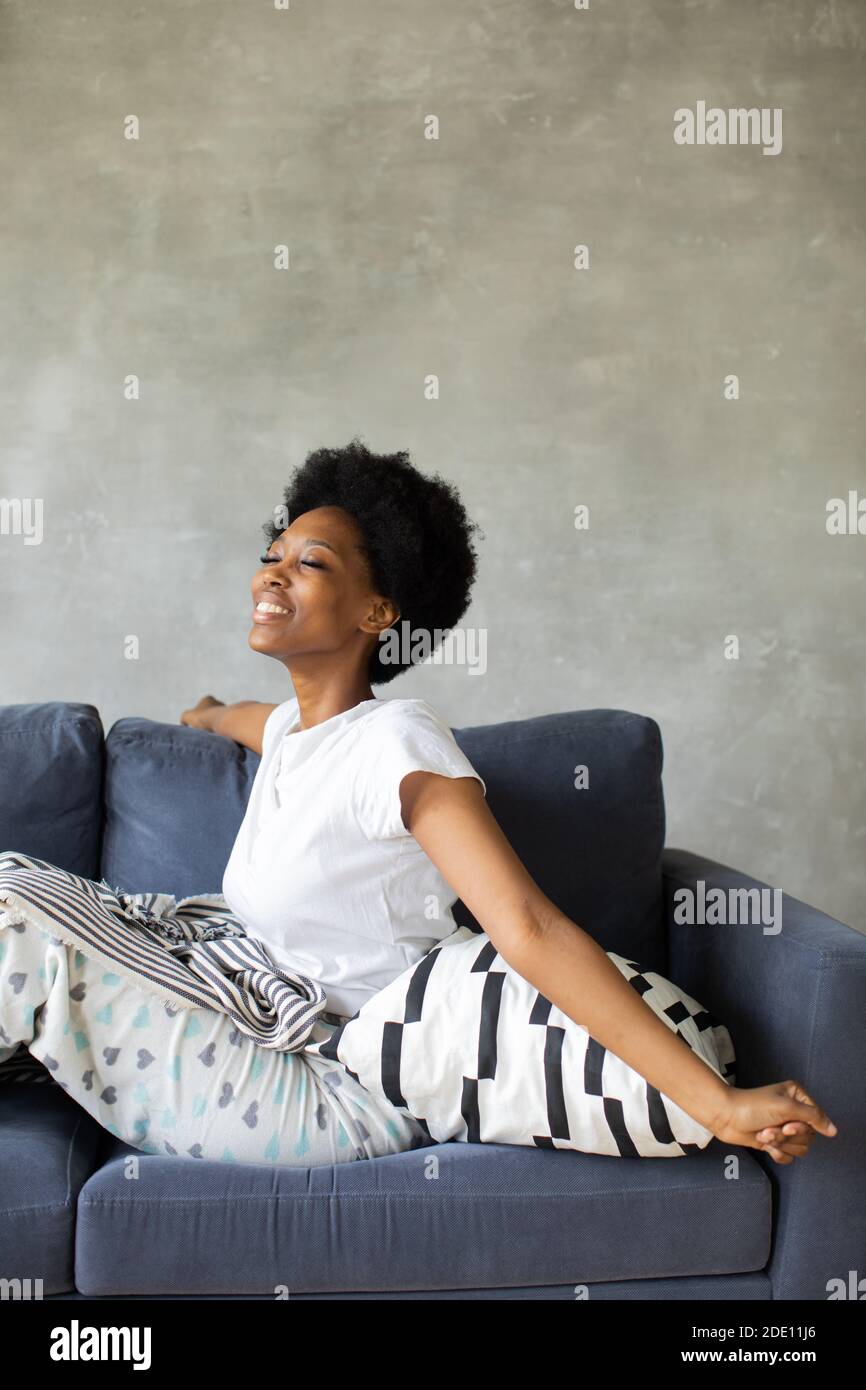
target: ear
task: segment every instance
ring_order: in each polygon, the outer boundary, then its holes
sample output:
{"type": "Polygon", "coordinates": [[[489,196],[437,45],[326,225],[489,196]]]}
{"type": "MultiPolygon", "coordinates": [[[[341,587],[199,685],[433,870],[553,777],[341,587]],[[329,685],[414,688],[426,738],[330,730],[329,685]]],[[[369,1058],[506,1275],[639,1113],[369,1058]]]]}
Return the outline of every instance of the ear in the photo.
{"type": "Polygon", "coordinates": [[[377,634],[392,626],[400,617],[400,611],[391,599],[373,600],[366,618],[359,623],[360,631],[377,634]]]}

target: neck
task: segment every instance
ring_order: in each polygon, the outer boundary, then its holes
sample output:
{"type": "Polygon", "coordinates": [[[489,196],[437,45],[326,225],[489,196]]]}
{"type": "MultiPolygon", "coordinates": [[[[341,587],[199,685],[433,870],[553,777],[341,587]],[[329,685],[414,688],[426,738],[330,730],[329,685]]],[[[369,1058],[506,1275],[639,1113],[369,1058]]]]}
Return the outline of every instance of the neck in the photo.
{"type": "Polygon", "coordinates": [[[305,730],[348,710],[365,701],[376,698],[368,682],[359,679],[331,678],[325,681],[312,680],[297,673],[290,672],[299,707],[300,728],[305,730]]]}

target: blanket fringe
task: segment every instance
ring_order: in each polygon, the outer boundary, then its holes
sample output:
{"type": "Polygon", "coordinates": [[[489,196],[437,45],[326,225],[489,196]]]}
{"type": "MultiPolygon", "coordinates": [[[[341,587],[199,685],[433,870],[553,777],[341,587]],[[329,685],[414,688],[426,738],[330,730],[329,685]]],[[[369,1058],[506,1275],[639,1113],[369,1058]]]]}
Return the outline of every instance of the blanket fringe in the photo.
{"type": "Polygon", "coordinates": [[[63,933],[62,927],[55,926],[50,930],[21,908],[6,909],[0,916],[0,928],[6,926],[12,928],[18,925],[28,926],[39,931],[55,944],[72,947],[83,955],[105,966],[106,970],[122,975],[125,980],[154,997],[157,1001],[176,1013],[182,1010],[189,1012],[199,1008],[216,1013],[222,1011],[203,1003],[187,1000],[173,992],[167,993],[154,984],[149,977],[130,970],[120,961],[88,944],[85,948],[75,936],[63,933]]]}

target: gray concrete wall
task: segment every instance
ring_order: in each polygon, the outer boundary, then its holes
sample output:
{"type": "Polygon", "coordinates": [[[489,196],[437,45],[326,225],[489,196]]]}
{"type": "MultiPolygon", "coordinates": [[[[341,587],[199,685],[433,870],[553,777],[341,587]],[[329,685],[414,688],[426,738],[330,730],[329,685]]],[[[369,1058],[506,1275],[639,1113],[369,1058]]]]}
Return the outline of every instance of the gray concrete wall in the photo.
{"type": "Polygon", "coordinates": [[[277,701],[291,694],[286,673],[248,650],[250,591],[265,522],[291,467],[311,448],[361,435],[373,450],[409,449],[418,467],[452,477],[485,532],[480,579],[465,625],[487,629],[487,671],[426,666],[380,693],[425,696],[456,726],[585,707],[620,707],[652,715],[664,733],[668,839],[750,871],[864,930],[864,535],[827,535],[826,501],[866,489],[864,460],[866,9],[858,0],[668,0],[578,9],[569,1],[292,0],[288,10],[224,0],[5,1],[0,10],[3,355],[0,496],[44,502],[42,543],[10,530],[0,537],[2,701],[83,700],[97,705],[107,726],[128,714],[172,721],[202,694],[277,701]],[[782,150],[764,155],[762,144],[676,144],[674,112],[698,106],[782,110],[782,150]],[[274,247],[289,246],[289,270],[275,269],[274,247]],[[577,505],[589,507],[589,529],[574,528],[577,505]],[[574,268],[576,245],[588,246],[589,268],[574,268]],[[439,399],[424,398],[429,375],[439,376],[439,399]],[[124,397],[128,376],[140,380],[139,400],[124,397]],[[728,375],[739,378],[739,399],[725,399],[728,375]],[[139,120],[139,139],[123,138],[128,116],[139,120]],[[439,118],[438,140],[424,138],[427,117],[439,118]]]}

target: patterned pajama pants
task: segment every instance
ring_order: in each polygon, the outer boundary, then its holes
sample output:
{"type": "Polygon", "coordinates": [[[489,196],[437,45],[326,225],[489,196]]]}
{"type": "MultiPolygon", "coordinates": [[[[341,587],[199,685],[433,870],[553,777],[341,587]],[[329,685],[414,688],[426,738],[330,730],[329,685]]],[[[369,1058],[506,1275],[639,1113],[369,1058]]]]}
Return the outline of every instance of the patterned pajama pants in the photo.
{"type": "MultiPolygon", "coordinates": [[[[228,1015],[203,1008],[178,1008],[32,924],[5,925],[0,914],[0,1065],[22,1044],[48,1069],[54,1079],[107,1130],[141,1152],[237,1163],[315,1166],[380,1156],[430,1144],[428,1134],[416,1121],[365,1090],[343,1068],[306,1050],[290,1053],[263,1048],[238,1031],[228,1015]]],[[[319,1020],[309,1042],[320,1041],[338,1025],[319,1020]]]]}

